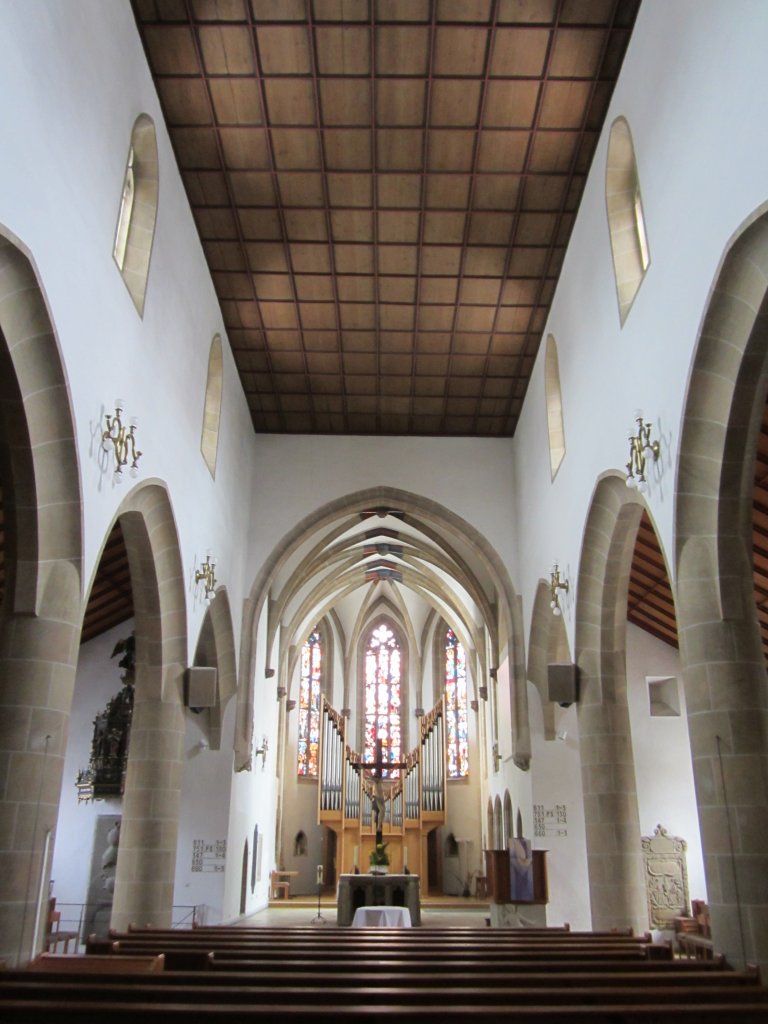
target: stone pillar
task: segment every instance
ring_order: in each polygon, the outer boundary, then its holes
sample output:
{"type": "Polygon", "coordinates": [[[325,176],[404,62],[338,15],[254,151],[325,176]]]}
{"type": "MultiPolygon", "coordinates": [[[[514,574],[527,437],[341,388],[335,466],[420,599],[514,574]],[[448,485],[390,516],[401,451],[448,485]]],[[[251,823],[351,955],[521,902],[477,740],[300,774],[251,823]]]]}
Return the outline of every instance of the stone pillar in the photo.
{"type": "Polygon", "coordinates": [[[80,628],[63,620],[18,616],[6,621],[0,637],[0,959],[13,966],[27,963],[40,951],[47,926],[48,881],[57,819],[80,628]]]}
{"type": "MultiPolygon", "coordinates": [[[[751,616],[739,621],[722,621],[713,600],[711,622],[700,621],[680,632],[690,738],[714,944],[735,967],[755,962],[768,971],[768,728],[768,693],[765,662],[758,632],[751,616]]],[[[688,581],[681,588],[680,605],[704,613],[702,587],[687,575],[688,581]]]]}
{"type": "Polygon", "coordinates": [[[140,673],[137,684],[133,716],[112,916],[112,927],[125,931],[131,922],[166,927],[171,925],[182,779],[185,728],[183,703],[180,694],[180,668],[176,667],[177,685],[170,685],[167,699],[143,696],[140,673]]]}
{"type": "MultiPolygon", "coordinates": [[[[646,901],[640,841],[641,836],[625,679],[600,680],[590,669],[595,653],[590,651],[590,656],[580,659],[582,692],[578,712],[590,896],[593,929],[632,927],[638,934],[647,928],[646,901]]],[[[623,652],[615,658],[623,663],[623,652]]]]}

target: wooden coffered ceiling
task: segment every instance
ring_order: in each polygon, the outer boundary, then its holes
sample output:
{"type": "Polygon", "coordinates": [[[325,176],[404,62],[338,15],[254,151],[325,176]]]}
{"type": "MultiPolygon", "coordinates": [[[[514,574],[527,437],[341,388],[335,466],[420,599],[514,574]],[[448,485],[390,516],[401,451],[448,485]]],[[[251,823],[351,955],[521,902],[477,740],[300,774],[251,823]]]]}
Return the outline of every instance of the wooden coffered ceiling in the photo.
{"type": "Polygon", "coordinates": [[[133,0],[133,7],[257,432],[511,436],[514,431],[590,164],[640,0],[133,0]]]}

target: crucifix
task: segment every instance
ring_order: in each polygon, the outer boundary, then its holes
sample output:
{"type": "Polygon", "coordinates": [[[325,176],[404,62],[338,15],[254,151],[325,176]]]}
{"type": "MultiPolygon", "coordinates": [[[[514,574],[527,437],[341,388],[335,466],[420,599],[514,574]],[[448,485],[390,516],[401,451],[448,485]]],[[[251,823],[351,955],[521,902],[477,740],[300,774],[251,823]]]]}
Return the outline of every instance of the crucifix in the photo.
{"type": "Polygon", "coordinates": [[[374,794],[372,800],[375,825],[376,842],[377,846],[383,841],[382,830],[385,806],[385,800],[382,783],[384,770],[404,769],[408,767],[406,762],[397,762],[384,759],[382,738],[376,738],[376,755],[373,762],[360,762],[362,769],[368,771],[373,782],[374,794]]]}

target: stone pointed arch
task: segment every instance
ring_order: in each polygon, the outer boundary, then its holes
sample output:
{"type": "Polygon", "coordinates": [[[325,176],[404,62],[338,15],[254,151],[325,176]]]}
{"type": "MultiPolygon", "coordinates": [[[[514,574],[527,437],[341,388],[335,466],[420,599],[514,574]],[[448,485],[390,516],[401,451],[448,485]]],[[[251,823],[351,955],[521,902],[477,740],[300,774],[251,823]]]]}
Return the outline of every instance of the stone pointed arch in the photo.
{"type": "Polygon", "coordinates": [[[554,707],[548,692],[548,664],[570,662],[571,658],[567,634],[562,616],[554,616],[550,605],[551,597],[550,588],[543,579],[538,582],[535,596],[528,647],[528,671],[527,678],[536,686],[541,698],[546,740],[554,740],[556,736],[554,707]]]}
{"type": "Polygon", "coordinates": [[[628,927],[642,930],[647,921],[646,899],[640,851],[640,828],[627,698],[626,663],[626,618],[628,582],[635,539],[644,507],[619,474],[608,474],[599,481],[593,495],[585,527],[578,577],[575,645],[580,677],[578,710],[592,922],[593,928],[628,927]]]}
{"type": "Polygon", "coordinates": [[[216,704],[208,710],[208,741],[211,750],[218,750],[221,746],[221,731],[223,716],[227,704],[236,692],[236,657],[233,628],[228,594],[224,587],[219,587],[212,602],[206,610],[195,651],[194,664],[212,667],[217,669],[216,694],[216,704]]]}
{"type": "Polygon", "coordinates": [[[468,522],[440,504],[415,493],[382,485],[353,493],[328,502],[296,524],[275,548],[256,576],[248,599],[244,603],[236,733],[236,770],[248,768],[253,737],[254,683],[256,674],[255,655],[255,635],[272,583],[281,569],[299,546],[312,536],[346,518],[373,507],[399,508],[429,524],[437,525],[458,543],[469,541],[495,589],[498,622],[503,628],[498,631],[508,638],[513,714],[513,757],[519,768],[528,769],[530,762],[530,740],[525,673],[521,605],[502,560],[484,536],[468,522]]]}
{"type": "Polygon", "coordinates": [[[514,836],[514,817],[512,800],[509,791],[505,789],[503,807],[503,821],[504,825],[503,829],[504,849],[510,849],[512,840],[514,836]]]}
{"type": "MultiPolygon", "coordinates": [[[[172,908],[185,730],[182,683],[187,656],[185,590],[178,534],[168,493],[161,482],[148,480],[130,492],[121,504],[115,518],[120,520],[128,556],[135,613],[136,657],[135,701],[123,806],[120,851],[117,868],[111,925],[124,931],[132,920],[151,920],[161,926],[170,926],[172,908]]],[[[110,535],[114,521],[104,535],[110,535]]]]}
{"type": "Polygon", "coordinates": [[[608,223],[620,319],[623,325],[650,264],[650,260],[635,152],[629,125],[624,117],[618,117],[613,122],[610,132],[606,167],[605,190],[608,223]]]}
{"type": "Polygon", "coordinates": [[[53,324],[33,261],[20,242],[0,228],[0,477],[6,521],[5,588],[0,616],[0,706],[4,708],[0,762],[24,758],[13,787],[0,787],[0,821],[25,823],[25,828],[6,828],[0,856],[0,958],[11,964],[27,962],[37,954],[46,924],[34,892],[20,884],[21,878],[35,878],[45,890],[49,876],[44,854],[57,819],[82,612],[82,528],[79,468],[73,416],[65,372],[53,324]]]}
{"type": "Polygon", "coordinates": [[[755,962],[768,969],[768,938],[764,926],[768,913],[764,880],[768,875],[764,836],[768,810],[768,690],[753,591],[751,522],[752,486],[757,436],[768,389],[768,204],[761,206],[727,243],[704,313],[688,386],[681,435],[676,508],[676,562],[678,625],[696,789],[714,941],[732,964],[755,962]]]}
{"type": "Polygon", "coordinates": [[[0,347],[2,390],[0,394],[4,438],[5,504],[14,521],[8,537],[13,543],[8,557],[5,602],[8,610],[22,614],[41,614],[46,573],[63,560],[70,563],[78,579],[78,598],[72,607],[79,607],[82,565],[81,489],[74,420],[66,375],[55,331],[35,268],[20,244],[4,236],[0,227],[0,347]]]}
{"type": "Polygon", "coordinates": [[[201,452],[211,474],[215,479],[218,448],[223,386],[223,361],[221,335],[215,334],[210,348],[204,406],[201,442],[201,452]]]}
{"type": "Polygon", "coordinates": [[[147,114],[141,113],[133,124],[121,196],[113,253],[114,258],[139,315],[143,315],[158,206],[159,176],[158,154],[154,122],[147,114]]]}

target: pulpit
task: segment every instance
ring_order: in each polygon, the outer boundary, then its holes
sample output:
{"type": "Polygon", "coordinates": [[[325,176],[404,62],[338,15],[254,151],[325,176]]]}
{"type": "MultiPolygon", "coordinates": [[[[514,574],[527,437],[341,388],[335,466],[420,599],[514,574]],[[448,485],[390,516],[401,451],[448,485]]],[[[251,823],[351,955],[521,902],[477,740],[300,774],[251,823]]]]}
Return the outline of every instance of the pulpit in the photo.
{"type": "Polygon", "coordinates": [[[385,875],[365,874],[342,874],[339,878],[337,897],[337,925],[342,926],[351,926],[356,910],[361,907],[405,907],[409,912],[412,926],[420,926],[420,880],[418,875],[408,874],[389,874],[385,875]]]}

